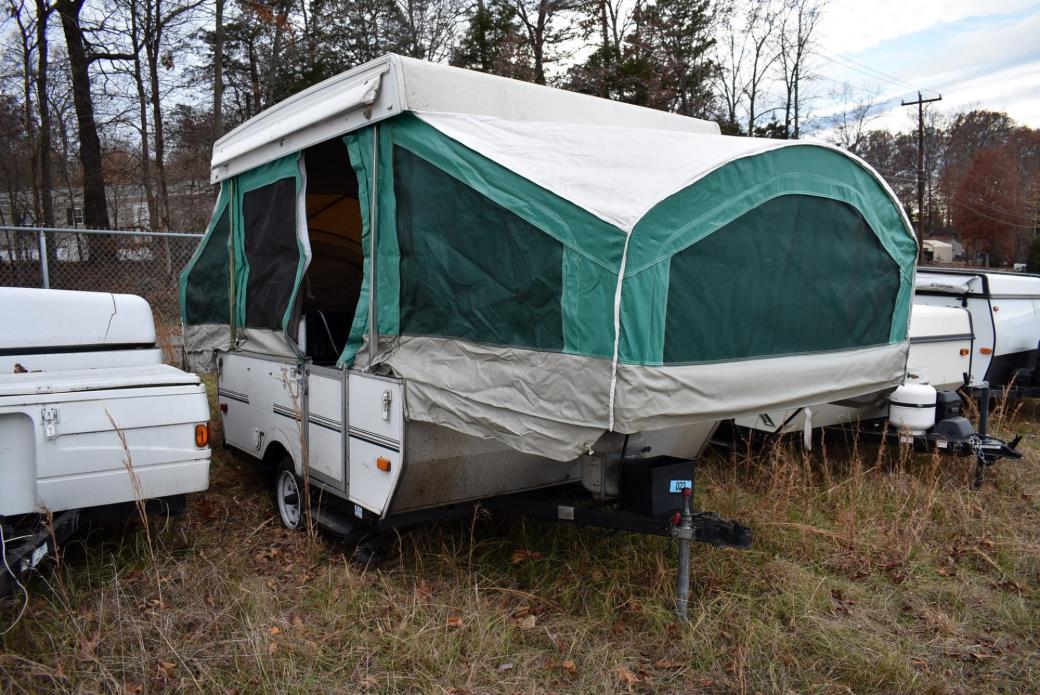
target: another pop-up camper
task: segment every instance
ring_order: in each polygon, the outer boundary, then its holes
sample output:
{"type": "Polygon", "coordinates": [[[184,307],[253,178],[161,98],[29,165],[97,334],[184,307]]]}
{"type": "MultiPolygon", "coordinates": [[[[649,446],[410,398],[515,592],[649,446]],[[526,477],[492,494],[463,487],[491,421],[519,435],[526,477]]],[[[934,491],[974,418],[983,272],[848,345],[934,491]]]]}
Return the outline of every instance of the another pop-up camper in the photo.
{"type": "Polygon", "coordinates": [[[54,550],[53,546],[87,520],[131,514],[136,502],[157,503],[162,509],[183,508],[186,494],[206,490],[210,478],[209,409],[205,388],[199,377],[163,363],[150,307],[144,299],[133,295],[4,287],[0,289],[0,547],[0,595],[8,579],[16,579],[54,550]]]}
{"type": "Polygon", "coordinates": [[[349,500],[355,518],[382,524],[421,510],[579,480],[604,495],[625,486],[619,460],[696,456],[719,419],[847,398],[895,386],[905,377],[916,243],[899,202],[876,172],[848,152],[817,143],[720,136],[712,123],[390,55],[320,84],[249,120],[214,145],[211,180],[222,187],[207,235],[181,279],[186,345],[193,362],[219,365],[219,396],[227,445],[280,467],[280,507],[285,524],[299,523],[297,480],[305,474],[328,497],[349,500]]]}

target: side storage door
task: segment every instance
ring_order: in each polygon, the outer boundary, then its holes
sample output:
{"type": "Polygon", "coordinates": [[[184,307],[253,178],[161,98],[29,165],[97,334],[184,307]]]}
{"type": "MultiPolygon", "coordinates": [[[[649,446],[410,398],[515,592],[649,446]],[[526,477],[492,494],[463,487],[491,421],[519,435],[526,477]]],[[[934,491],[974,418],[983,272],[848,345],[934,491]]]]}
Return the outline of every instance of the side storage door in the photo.
{"type": "Polygon", "coordinates": [[[236,353],[219,353],[218,397],[225,442],[237,449],[258,456],[258,442],[257,438],[258,416],[255,403],[256,395],[256,368],[259,361],[236,353]]]}
{"type": "Polygon", "coordinates": [[[308,376],[309,407],[308,424],[309,467],[311,477],[342,492],[346,487],[344,457],[345,440],[343,432],[344,408],[344,372],[324,367],[311,367],[308,376]]]}
{"type": "Polygon", "coordinates": [[[349,423],[349,500],[370,511],[384,517],[401,476],[404,465],[404,388],[400,380],[350,370],[348,378],[349,423]]]}

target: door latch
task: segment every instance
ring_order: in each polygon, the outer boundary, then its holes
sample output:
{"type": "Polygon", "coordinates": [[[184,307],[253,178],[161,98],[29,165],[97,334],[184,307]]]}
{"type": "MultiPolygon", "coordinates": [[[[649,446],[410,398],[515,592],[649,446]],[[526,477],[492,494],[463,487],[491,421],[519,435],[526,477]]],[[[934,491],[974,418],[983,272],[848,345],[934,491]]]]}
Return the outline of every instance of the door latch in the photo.
{"type": "Polygon", "coordinates": [[[392,392],[388,390],[383,392],[382,397],[382,420],[390,420],[390,408],[392,400],[392,392]]]}
{"type": "Polygon", "coordinates": [[[44,407],[42,410],[42,417],[44,432],[44,438],[51,441],[57,437],[56,425],[58,421],[58,410],[54,407],[44,407]]]}

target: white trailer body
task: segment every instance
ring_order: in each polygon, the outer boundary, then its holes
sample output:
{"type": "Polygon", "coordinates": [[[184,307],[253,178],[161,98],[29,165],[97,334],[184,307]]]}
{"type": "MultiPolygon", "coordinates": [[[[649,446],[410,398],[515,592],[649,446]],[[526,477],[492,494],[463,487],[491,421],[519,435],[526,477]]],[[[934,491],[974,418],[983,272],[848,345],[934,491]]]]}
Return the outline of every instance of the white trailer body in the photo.
{"type": "Polygon", "coordinates": [[[915,304],[963,308],[970,312],[975,343],[970,362],[971,385],[978,385],[988,382],[991,387],[999,388],[1008,385],[1017,369],[1031,368],[1035,365],[1037,345],[1040,340],[1040,276],[983,270],[922,268],[917,272],[915,304]]]}
{"type": "MultiPolygon", "coordinates": [[[[495,440],[473,437],[433,424],[406,419],[403,380],[352,369],[337,369],[307,364],[302,372],[295,361],[237,350],[218,357],[218,398],[226,446],[277,468],[287,455],[300,478],[309,473],[310,483],[351,504],[355,516],[386,516],[580,481],[582,476],[582,458],[561,462],[517,451],[495,440]],[[305,467],[303,452],[306,447],[310,464],[305,467]]],[[[699,454],[717,426],[713,422],[634,435],[628,449],[633,453],[648,446],[656,454],[693,458],[699,454]]],[[[598,442],[594,450],[618,453],[624,441],[620,435],[598,442]]]]}
{"type": "Polygon", "coordinates": [[[128,295],[0,287],[0,521],[27,515],[61,512],[185,494],[207,489],[211,450],[208,445],[208,403],[205,388],[198,377],[162,363],[161,350],[156,347],[151,311],[144,299],[128,295]]]}

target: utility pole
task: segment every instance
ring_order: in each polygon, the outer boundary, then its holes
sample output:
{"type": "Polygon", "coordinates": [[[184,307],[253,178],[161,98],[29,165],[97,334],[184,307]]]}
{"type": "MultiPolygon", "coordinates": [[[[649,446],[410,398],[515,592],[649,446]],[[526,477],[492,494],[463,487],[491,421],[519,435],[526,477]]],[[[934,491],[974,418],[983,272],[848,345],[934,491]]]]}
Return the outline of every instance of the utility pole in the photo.
{"type": "Polygon", "coordinates": [[[923,227],[924,215],[924,190],[925,186],[924,173],[924,127],[923,108],[925,103],[937,102],[942,100],[941,94],[925,100],[919,90],[915,101],[902,100],[902,106],[917,105],[919,122],[918,127],[918,151],[917,174],[917,202],[918,206],[917,221],[917,235],[919,248],[918,257],[918,265],[923,257],[923,241],[924,231],[923,227]]]}

